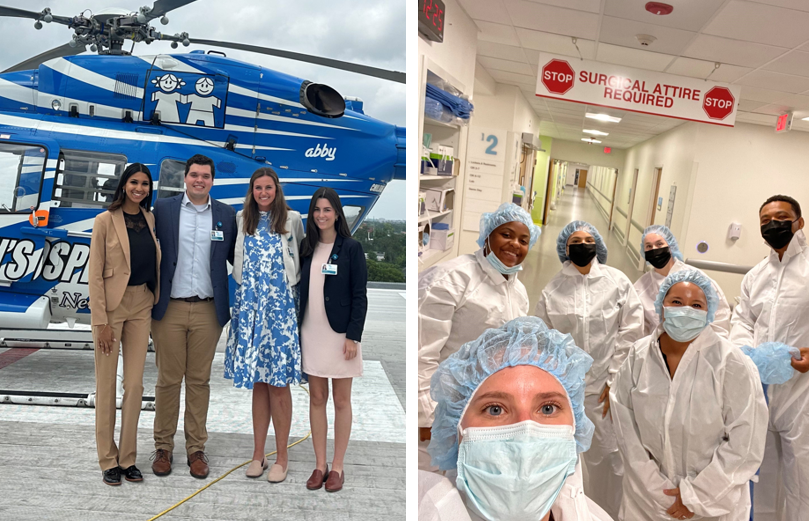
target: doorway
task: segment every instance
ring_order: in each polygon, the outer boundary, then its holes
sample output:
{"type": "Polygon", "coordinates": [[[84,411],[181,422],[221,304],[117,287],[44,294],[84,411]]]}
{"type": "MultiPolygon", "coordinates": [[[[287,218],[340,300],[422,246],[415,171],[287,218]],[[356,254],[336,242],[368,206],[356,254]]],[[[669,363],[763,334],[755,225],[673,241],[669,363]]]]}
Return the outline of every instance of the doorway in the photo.
{"type": "Polygon", "coordinates": [[[579,188],[586,188],[586,183],[588,170],[579,170],[579,174],[578,185],[579,188]]]}
{"type": "Polygon", "coordinates": [[[638,180],[639,174],[639,170],[635,168],[634,172],[632,184],[630,189],[628,205],[628,209],[626,217],[627,222],[626,223],[624,229],[623,245],[626,246],[628,242],[632,224],[634,204],[638,180]]]}

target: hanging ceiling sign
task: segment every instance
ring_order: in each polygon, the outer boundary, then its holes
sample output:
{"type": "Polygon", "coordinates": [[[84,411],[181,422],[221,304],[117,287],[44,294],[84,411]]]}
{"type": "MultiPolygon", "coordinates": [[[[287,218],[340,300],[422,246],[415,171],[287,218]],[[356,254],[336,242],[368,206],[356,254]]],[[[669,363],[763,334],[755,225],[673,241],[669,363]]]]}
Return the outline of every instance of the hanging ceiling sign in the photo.
{"type": "Polygon", "coordinates": [[[741,87],[698,79],[544,53],[540,53],[536,91],[537,96],[557,99],[622,110],[734,127],[741,87]]]}

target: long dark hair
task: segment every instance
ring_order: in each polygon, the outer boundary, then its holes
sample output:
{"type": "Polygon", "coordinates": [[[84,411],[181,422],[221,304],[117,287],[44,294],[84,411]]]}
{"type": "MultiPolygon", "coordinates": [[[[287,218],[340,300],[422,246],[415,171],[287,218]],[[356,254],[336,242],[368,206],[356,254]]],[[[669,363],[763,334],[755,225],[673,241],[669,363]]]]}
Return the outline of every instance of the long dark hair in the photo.
{"type": "Polygon", "coordinates": [[[288,212],[288,207],[276,172],[271,167],[263,167],[256,170],[251,177],[242,213],[243,225],[245,235],[254,235],[260,218],[258,204],[253,196],[253,190],[255,181],[260,178],[266,176],[272,178],[276,188],[276,195],[270,207],[271,230],[276,233],[281,234],[288,233],[285,228],[288,212]]]}
{"type": "Polygon", "coordinates": [[[321,187],[315,191],[310,202],[306,228],[306,236],[301,245],[301,257],[307,257],[313,254],[316,246],[320,238],[320,230],[317,226],[314,220],[314,214],[316,205],[318,200],[323,198],[327,199],[337,215],[337,219],[335,223],[335,228],[338,234],[343,237],[351,237],[351,233],[347,222],[339,196],[334,189],[327,187],[321,187]]]}
{"type": "Polygon", "coordinates": [[[147,197],[140,201],[139,205],[147,211],[150,211],[151,205],[153,186],[153,179],[150,170],[145,164],[139,163],[133,163],[126,168],[120,178],[114,196],[113,201],[107,209],[109,212],[116,210],[122,206],[126,198],[125,187],[130,177],[137,173],[142,173],[146,174],[149,180],[149,192],[147,197]]]}

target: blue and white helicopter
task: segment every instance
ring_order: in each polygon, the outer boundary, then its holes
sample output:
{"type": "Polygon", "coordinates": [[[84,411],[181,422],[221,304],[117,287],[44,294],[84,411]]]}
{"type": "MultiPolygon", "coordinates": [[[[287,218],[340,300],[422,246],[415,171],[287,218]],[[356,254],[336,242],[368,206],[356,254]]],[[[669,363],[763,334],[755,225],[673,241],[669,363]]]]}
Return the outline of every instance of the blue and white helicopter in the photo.
{"type": "Polygon", "coordinates": [[[87,330],[73,325],[89,323],[87,259],[94,217],[108,206],[120,175],[128,163],[140,162],[149,165],[155,178],[154,198],[169,197],[183,191],[184,160],[199,152],[214,159],[217,173],[211,195],[240,209],[252,172],[264,164],[278,171],[288,203],[305,217],[311,195],[319,186],[330,186],[339,192],[354,231],[373,206],[389,181],[405,178],[405,129],[365,116],[360,100],[342,97],[333,88],[232,59],[217,51],[135,57],[123,49],[125,42],[172,41],[172,48],[192,43],[243,50],[295,59],[404,83],[403,73],[278,50],[227,42],[193,39],[186,33],[166,36],[148,24],[156,18],[167,24],[166,13],[196,0],[160,0],[133,12],[113,8],[93,15],[56,16],[47,7],[40,12],[0,6],[0,16],[31,18],[39,30],[44,22],[62,24],[74,31],[70,42],[32,58],[0,73],[0,346],[37,345],[48,347],[89,346],[87,330]],[[97,54],[79,55],[88,47],[97,54]]]}

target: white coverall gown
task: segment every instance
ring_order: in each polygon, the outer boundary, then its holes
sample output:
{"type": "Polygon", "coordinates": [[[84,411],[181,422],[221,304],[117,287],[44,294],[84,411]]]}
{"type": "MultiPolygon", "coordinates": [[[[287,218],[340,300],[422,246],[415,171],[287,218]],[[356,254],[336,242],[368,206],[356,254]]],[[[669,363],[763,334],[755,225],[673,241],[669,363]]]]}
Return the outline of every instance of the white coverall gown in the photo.
{"type": "Polygon", "coordinates": [[[643,309],[631,282],[622,272],[612,267],[601,264],[594,258],[589,274],[583,276],[569,260],[565,262],[562,269],[543,289],[534,313],[551,328],[572,335],[576,345],[591,355],[595,361],[585,377],[586,386],[584,403],[586,416],[596,425],[591,448],[580,456],[584,465],[584,489],[589,496],[613,517],[617,516],[621,498],[621,479],[623,468],[610,417],[602,418],[604,404],[597,402],[606,385],[611,385],[632,344],[642,337],[643,309]]]}
{"type": "MultiPolygon", "coordinates": [[[[458,350],[464,343],[478,338],[486,329],[500,327],[511,319],[528,315],[529,301],[524,285],[513,274],[507,279],[488,262],[481,249],[473,254],[464,255],[430,268],[419,274],[418,297],[419,358],[418,362],[419,396],[418,427],[432,427],[436,403],[430,398],[430,380],[440,363],[458,350]]],[[[430,460],[426,450],[429,442],[419,443],[419,468],[428,469],[430,460]]]]}
{"type": "MultiPolygon", "coordinates": [[[[809,347],[809,251],[803,231],[799,230],[792,239],[780,261],[775,251],[771,250],[769,255],[746,274],[742,282],[740,302],[734,310],[730,339],[735,346],[748,345],[754,347],[766,342],[777,341],[795,347],[809,347]]],[[[809,521],[809,373],[797,373],[785,384],[768,386],[770,431],[759,483],[755,485],[754,511],[756,521],[809,521]],[[776,518],[773,509],[780,514],[776,518]]]]}
{"type": "MultiPolygon", "coordinates": [[[[450,470],[447,477],[431,472],[419,471],[419,508],[418,521],[479,521],[481,518],[466,509],[461,496],[454,484],[455,472],[450,470]]],[[[593,501],[584,495],[580,465],[577,464],[576,471],[568,477],[551,509],[555,521],[614,521],[611,517],[593,501]]],[[[536,521],[528,518],[525,521],[536,521]]]]}
{"type": "Polygon", "coordinates": [[[662,491],[679,487],[683,504],[695,514],[692,520],[733,521],[749,521],[749,483],[762,461],[766,433],[767,409],[757,369],[749,358],[710,328],[706,328],[693,340],[682,357],[672,380],[657,340],[664,331],[661,325],[652,335],[644,338],[634,345],[611,390],[611,407],[615,428],[625,465],[622,508],[618,519],[629,521],[672,521],[666,511],[676,500],[662,491]]]}
{"type": "MultiPolygon", "coordinates": [[[[665,278],[653,270],[644,274],[635,282],[634,286],[644,308],[644,319],[643,336],[649,336],[658,325],[659,319],[654,304],[659,293],[660,287],[665,278]]],[[[669,274],[686,269],[698,271],[710,279],[713,288],[719,298],[719,303],[711,327],[721,336],[728,337],[730,329],[731,310],[724,294],[719,286],[702,271],[675,258],[674,264],[670,270],[669,274]]]]}

